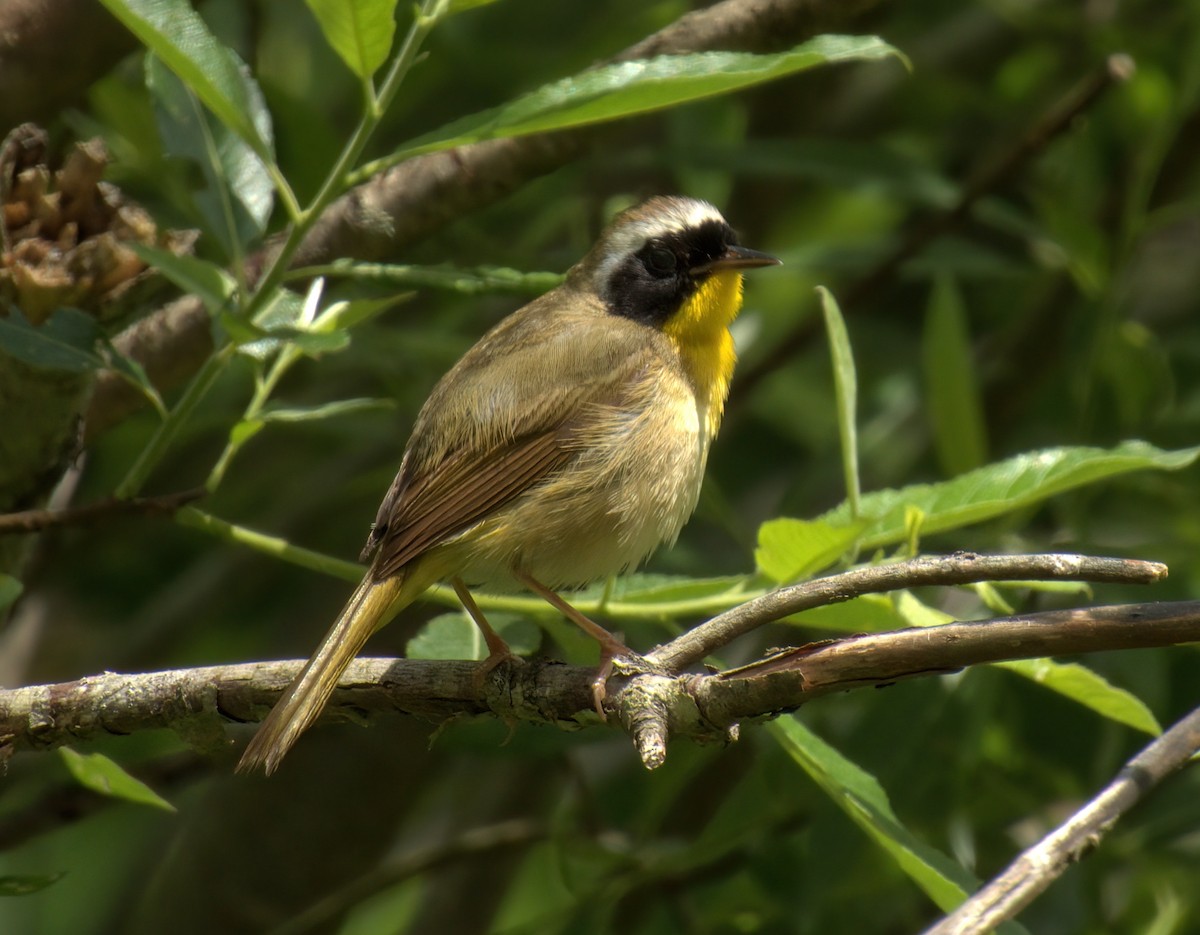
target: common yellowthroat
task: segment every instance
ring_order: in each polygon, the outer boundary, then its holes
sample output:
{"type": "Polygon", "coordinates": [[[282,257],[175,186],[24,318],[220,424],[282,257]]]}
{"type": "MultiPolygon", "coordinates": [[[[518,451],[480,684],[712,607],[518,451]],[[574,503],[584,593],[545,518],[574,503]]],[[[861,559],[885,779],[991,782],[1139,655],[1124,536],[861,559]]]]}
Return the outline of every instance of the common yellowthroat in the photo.
{"type": "Polygon", "coordinates": [[[570,606],[554,589],[581,585],[639,564],[662,542],[673,542],[697,503],[710,442],[719,426],[736,357],[729,327],[742,306],[742,269],[778,264],[777,258],[742,247],[721,214],[703,200],[657,196],[618,215],[561,285],[516,311],[485,334],[436,385],[417,417],[398,472],[381,505],[362,554],[370,568],[322,643],[259,728],[238,764],[239,772],[263,767],[269,774],[323,708],[345,669],[371,635],[436,581],[449,580],[486,639],[492,662],[509,652],[472,600],[466,584],[502,587],[517,582],[539,594],[601,643],[603,659],[632,652],[615,637],[570,606]]]}

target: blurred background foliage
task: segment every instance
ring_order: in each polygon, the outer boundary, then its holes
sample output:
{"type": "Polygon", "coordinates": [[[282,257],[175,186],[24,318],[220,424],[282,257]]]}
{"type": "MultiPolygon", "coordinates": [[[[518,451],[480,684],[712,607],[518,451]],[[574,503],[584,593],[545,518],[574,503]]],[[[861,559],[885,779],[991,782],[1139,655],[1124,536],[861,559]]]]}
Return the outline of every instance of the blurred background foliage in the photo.
{"type": "MultiPolygon", "coordinates": [[[[682,192],[714,201],[753,247],[777,253],[786,265],[748,281],[746,309],[736,326],[740,363],[726,424],[713,450],[702,505],[676,548],[656,556],[649,571],[690,576],[751,574],[758,525],[777,516],[815,517],[844,498],[830,366],[814,286],[850,295],[888,253],[1020,141],[1111,53],[1129,53],[1137,72],[1098,97],[970,213],[845,309],[858,368],[860,467],[865,490],[936,480],[1044,445],[1112,445],[1131,437],[1178,449],[1200,438],[1200,6],[1182,3],[931,0],[923,4],[870,3],[847,31],[881,36],[910,58],[828,68],[609,127],[581,157],[404,251],[398,262],[562,272],[587,249],[610,212],[650,193],[682,192]],[[964,404],[948,422],[937,398],[964,404]]],[[[937,916],[936,906],[800,771],[773,733],[751,727],[727,750],[675,745],[663,769],[646,774],[622,735],[471,723],[446,727],[385,719],[313,730],[272,780],[231,776],[233,758],[195,755],[174,735],[140,735],[95,745],[147,781],[177,812],[112,801],[76,787],[59,755],[23,754],[11,760],[0,796],[0,875],[66,875],[36,895],[0,900],[0,931],[19,933],[404,932],[913,932],[937,916]],[[328,897],[331,914],[300,915],[328,897]]],[[[159,518],[127,518],[44,536],[23,576],[27,591],[6,642],[8,684],[62,681],[108,670],[133,671],[307,655],[347,595],[347,585],[159,518]]],[[[986,668],[821,700],[797,718],[882,782],[900,819],[916,835],[986,879],[1104,782],[1146,737],[1007,672],[986,668]]],[[[205,510],[330,555],[353,558],[394,472],[414,413],[435,381],[484,330],[525,299],[521,295],[427,290],[355,329],[349,348],[298,362],[277,390],[280,405],[311,406],[355,397],[386,401],[333,419],[269,425],[244,446],[205,510]]],[[[684,2],[559,4],[506,0],[458,15],[436,29],[366,155],[605,59],[688,11],[684,2]]],[[[927,551],[1082,551],[1167,561],[1172,577],[1152,592],[1097,588],[1101,602],[1194,597],[1200,577],[1200,498],[1194,470],[1130,474],[985,524],[923,540],[927,551]]],[[[1193,772],[1169,782],[1021,917],[1031,931],[1168,933],[1198,930],[1200,790],[1193,772]]],[[[251,66],[272,115],[279,166],[302,198],[313,195],[358,117],[360,89],[301,4],[213,0],[199,7],[208,25],[251,66]]],[[[165,227],[196,227],[194,169],[164,155],[138,52],[119,62],[47,126],[56,145],[99,134],[114,157],[107,176],[165,227]]],[[[252,392],[250,365],[241,358],[228,368],[150,479],[147,493],[200,485],[252,392]]],[[[1165,725],[1196,704],[1194,650],[1185,648],[1092,656],[1087,664],[1142,699],[1165,725]]],[[[159,421],[147,408],[90,445],[76,498],[81,503],[111,494],[159,421]]],[[[420,603],[376,637],[369,652],[397,655],[437,608],[420,603]]],[[[729,649],[728,663],[830,631],[781,626],[729,649]]],[[[967,591],[921,595],[953,615],[983,613],[967,591]]],[[[647,649],[670,634],[670,623],[628,622],[627,640],[647,649]]],[[[1005,593],[1024,610],[1086,600],[1088,596],[1005,593]]],[[[378,294],[396,287],[330,280],[332,296],[378,294]]],[[[213,237],[200,237],[197,253],[224,265],[230,258],[213,237]]]]}

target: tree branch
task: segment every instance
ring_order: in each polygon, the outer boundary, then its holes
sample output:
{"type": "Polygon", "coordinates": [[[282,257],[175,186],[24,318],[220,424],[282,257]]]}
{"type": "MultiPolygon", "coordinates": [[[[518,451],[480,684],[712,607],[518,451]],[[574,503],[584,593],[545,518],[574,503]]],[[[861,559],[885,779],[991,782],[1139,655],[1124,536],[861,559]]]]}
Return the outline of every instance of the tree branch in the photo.
{"type": "Polygon", "coordinates": [[[823,605],[842,602],[866,594],[930,585],[957,585],[986,581],[1041,580],[1071,580],[1112,583],[1151,584],[1167,576],[1167,567],[1159,563],[1072,554],[994,555],[961,552],[948,556],[929,556],[886,564],[869,566],[781,588],[734,608],[693,629],[647,655],[648,662],[674,673],[763,624],[823,605]]]}
{"type": "MultiPolygon", "coordinates": [[[[396,256],[450,222],[493,203],[532,180],[561,167],[592,147],[606,128],[574,130],[484,142],[414,158],[348,192],[327,210],[292,259],[295,266],[318,265],[343,256],[373,261],[396,256]]],[[[829,0],[728,0],[691,13],[613,57],[612,62],[654,55],[719,49],[765,51],[807,38],[852,18],[879,1],[833,2],[829,0]]],[[[113,342],[121,353],[141,363],[156,387],[166,390],[189,378],[212,351],[210,318],[198,300],[186,296],[130,327],[113,342]]],[[[88,438],[96,436],[144,404],[144,399],[121,379],[105,373],[99,379],[86,420],[88,438]]],[[[251,269],[262,265],[269,253],[264,249],[250,261],[251,269]]]]}
{"type": "Polygon", "coordinates": [[[142,514],[171,514],[183,506],[205,496],[206,490],[200,488],[161,495],[123,499],[109,497],[93,503],[78,506],[55,509],[36,509],[0,514],[0,536],[38,532],[49,528],[87,524],[115,515],[142,514]]]}
{"type": "MultiPolygon", "coordinates": [[[[610,717],[631,732],[644,762],[651,769],[663,761],[667,736],[719,743],[735,738],[739,720],[770,718],[827,694],[946,672],[982,662],[1169,645],[1200,640],[1200,601],[1081,609],[849,637],[780,652],[754,664],[723,673],[670,676],[657,671],[617,671],[604,705],[610,717]]],[[[302,661],[252,663],[131,675],[105,674],[72,682],[0,691],[0,760],[15,751],[51,748],[105,734],[122,735],[149,729],[171,728],[195,745],[214,750],[227,748],[226,724],[254,721],[265,715],[302,666],[302,661]]],[[[368,658],[356,660],[346,672],[325,713],[328,719],[357,720],[381,711],[405,713],[440,722],[455,716],[493,714],[506,720],[572,726],[597,722],[592,710],[593,669],[544,661],[501,663],[480,684],[477,662],[368,658]]]]}
{"type": "Polygon", "coordinates": [[[1009,867],[940,922],[927,930],[923,935],[984,935],[1028,905],[1069,867],[1092,850],[1121,817],[1152,789],[1185,764],[1200,748],[1200,711],[1198,707],[1130,760],[1109,784],[1065,822],[1035,845],[1022,853],[1009,867]]]}

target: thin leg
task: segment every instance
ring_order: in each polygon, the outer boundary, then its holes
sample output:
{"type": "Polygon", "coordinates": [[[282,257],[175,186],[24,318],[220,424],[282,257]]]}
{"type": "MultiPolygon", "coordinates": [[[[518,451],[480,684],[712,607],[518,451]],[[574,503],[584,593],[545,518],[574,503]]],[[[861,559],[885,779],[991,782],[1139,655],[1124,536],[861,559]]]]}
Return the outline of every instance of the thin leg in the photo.
{"type": "Polygon", "coordinates": [[[490,655],[482,662],[480,678],[481,679],[501,662],[515,657],[507,644],[492,627],[477,605],[462,579],[456,576],[451,581],[457,595],[464,608],[482,633],[490,655]]]}
{"type": "Polygon", "coordinates": [[[620,656],[636,658],[637,654],[606,629],[595,623],[552,590],[543,585],[527,573],[514,567],[513,574],[518,580],[549,603],[586,633],[596,639],[601,647],[601,663],[592,687],[594,706],[601,719],[606,718],[603,703],[606,693],[606,683],[612,669],[614,658],[620,656]]]}

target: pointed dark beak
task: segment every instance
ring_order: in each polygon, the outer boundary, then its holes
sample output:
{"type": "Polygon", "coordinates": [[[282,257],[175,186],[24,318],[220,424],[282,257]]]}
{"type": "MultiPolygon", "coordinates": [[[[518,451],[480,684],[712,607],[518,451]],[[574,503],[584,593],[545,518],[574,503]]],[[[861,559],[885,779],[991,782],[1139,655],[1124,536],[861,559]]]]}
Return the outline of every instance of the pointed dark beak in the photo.
{"type": "Polygon", "coordinates": [[[781,264],[781,260],[772,255],[739,246],[729,246],[722,255],[704,264],[690,269],[691,275],[701,275],[723,270],[754,268],[781,264]]]}

